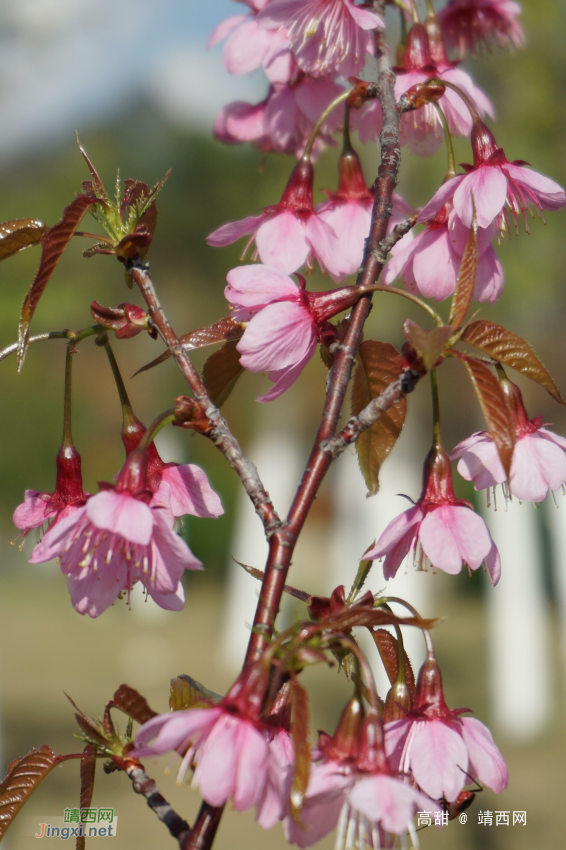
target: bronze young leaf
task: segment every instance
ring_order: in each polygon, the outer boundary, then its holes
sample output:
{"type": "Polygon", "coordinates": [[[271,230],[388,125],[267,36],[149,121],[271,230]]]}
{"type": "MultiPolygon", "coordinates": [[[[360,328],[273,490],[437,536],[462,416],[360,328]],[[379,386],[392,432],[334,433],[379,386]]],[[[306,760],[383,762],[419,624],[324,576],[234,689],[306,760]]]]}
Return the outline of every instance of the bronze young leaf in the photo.
{"type": "Polygon", "coordinates": [[[451,305],[449,320],[453,329],[460,327],[465,318],[471,303],[476,283],[478,264],[477,222],[474,208],[472,227],[466,243],[459,270],[456,286],[451,305]]]}
{"type": "Polygon", "coordinates": [[[549,394],[557,401],[562,404],[566,404],[555,381],[528,342],[518,335],[495,323],[482,319],[470,323],[466,328],[462,336],[462,340],[492,357],[496,360],[518,371],[546,389],[549,394]]]}
{"type": "MultiPolygon", "coordinates": [[[[380,395],[383,390],[400,376],[402,368],[401,357],[393,345],[371,340],[361,343],[358,350],[358,364],[355,372],[352,393],[352,415],[356,416],[373,399],[380,395]]],[[[393,448],[399,436],[405,419],[407,403],[405,397],[383,415],[372,427],[362,433],[356,444],[359,465],[368,490],[368,495],[374,495],[379,490],[379,475],[380,467],[393,448]]]]}
{"type": "Polygon", "coordinates": [[[43,235],[48,227],[43,222],[32,218],[26,218],[5,222],[0,224],[0,260],[3,260],[27,248],[40,243],[43,235]]]}

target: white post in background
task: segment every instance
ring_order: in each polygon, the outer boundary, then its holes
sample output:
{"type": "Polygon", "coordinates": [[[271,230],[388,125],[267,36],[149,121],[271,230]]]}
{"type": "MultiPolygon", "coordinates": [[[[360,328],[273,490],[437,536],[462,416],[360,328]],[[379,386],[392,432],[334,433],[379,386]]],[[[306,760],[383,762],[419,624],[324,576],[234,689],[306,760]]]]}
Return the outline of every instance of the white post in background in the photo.
{"type": "Polygon", "coordinates": [[[557,509],[552,499],[548,497],[545,504],[551,545],[553,577],[560,625],[561,643],[561,658],[564,676],[566,677],[566,512],[566,500],[557,494],[557,500],[561,509],[557,509]]]}
{"type": "Polygon", "coordinates": [[[550,690],[550,644],[548,627],[549,613],[545,595],[541,561],[541,543],[535,510],[530,502],[521,504],[516,498],[505,507],[500,489],[498,495],[498,510],[483,508],[482,512],[501,556],[502,572],[499,584],[487,592],[488,640],[492,710],[495,721],[508,736],[520,741],[528,741],[542,731],[549,716],[552,696],[550,690]]]}
{"type": "MultiPolygon", "coordinates": [[[[222,661],[231,671],[239,670],[245,653],[255,612],[260,585],[259,581],[248,574],[233,559],[262,570],[265,566],[268,548],[259,519],[247,494],[240,487],[236,508],[235,530],[229,553],[228,577],[225,601],[226,611],[220,649],[222,661]]],[[[295,437],[286,432],[270,431],[260,437],[251,447],[247,455],[257,466],[264,484],[272,499],[275,509],[281,516],[285,516],[291,503],[301,476],[302,464],[300,445],[295,437]]]]}
{"type": "MultiPolygon", "coordinates": [[[[348,593],[364,552],[383,531],[389,522],[411,505],[398,494],[404,494],[416,500],[421,493],[421,470],[425,452],[420,452],[420,441],[416,432],[416,422],[409,421],[391,455],[382,466],[380,477],[380,490],[375,497],[366,498],[366,488],[354,452],[347,451],[336,461],[332,486],[337,516],[331,528],[329,546],[330,583],[329,591],[339,584],[345,584],[348,593]]],[[[384,580],[381,562],[374,562],[365,589],[401,597],[413,605],[424,616],[430,615],[431,573],[417,573],[409,562],[401,567],[395,578],[388,581],[384,580]]],[[[385,694],[388,688],[388,680],[370,635],[363,631],[358,637],[372,664],[379,694],[385,694]]],[[[403,635],[405,646],[416,674],[425,657],[424,643],[420,631],[406,628],[403,635]]],[[[403,609],[397,606],[396,612],[400,613],[403,609]]]]}

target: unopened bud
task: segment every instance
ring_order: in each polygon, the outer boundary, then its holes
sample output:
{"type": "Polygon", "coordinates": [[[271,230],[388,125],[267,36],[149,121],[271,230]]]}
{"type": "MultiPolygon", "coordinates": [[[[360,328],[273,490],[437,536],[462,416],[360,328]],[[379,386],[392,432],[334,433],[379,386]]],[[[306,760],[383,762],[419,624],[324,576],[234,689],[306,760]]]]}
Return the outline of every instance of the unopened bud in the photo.
{"type": "Polygon", "coordinates": [[[405,111],[411,111],[422,107],[428,104],[436,102],[445,94],[445,86],[439,83],[418,83],[409,88],[403,95],[401,99],[401,108],[405,111]]]}
{"type": "Polygon", "coordinates": [[[91,313],[94,319],[103,327],[110,330],[114,330],[118,339],[124,339],[133,337],[145,330],[155,339],[157,334],[153,327],[148,313],[139,306],[125,303],[120,304],[117,308],[106,307],[93,300],[91,307],[91,313]]]}
{"type": "Polygon", "coordinates": [[[188,429],[193,429],[204,434],[208,434],[211,429],[211,423],[204,407],[201,403],[188,396],[180,396],[176,398],[175,407],[175,420],[172,425],[188,429]]]}

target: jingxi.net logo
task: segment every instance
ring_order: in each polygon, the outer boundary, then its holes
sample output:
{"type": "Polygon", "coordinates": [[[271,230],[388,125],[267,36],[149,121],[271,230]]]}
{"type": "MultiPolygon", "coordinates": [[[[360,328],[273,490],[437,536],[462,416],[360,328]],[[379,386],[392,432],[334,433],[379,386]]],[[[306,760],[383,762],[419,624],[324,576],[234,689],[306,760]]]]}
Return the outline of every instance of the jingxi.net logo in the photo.
{"type": "Polygon", "coordinates": [[[118,819],[113,808],[66,808],[62,816],[50,816],[42,818],[27,818],[25,833],[33,834],[36,839],[51,838],[58,838],[64,840],[83,837],[94,838],[108,838],[115,837],[117,833],[118,819]],[[29,830],[33,820],[33,833],[29,830]]]}

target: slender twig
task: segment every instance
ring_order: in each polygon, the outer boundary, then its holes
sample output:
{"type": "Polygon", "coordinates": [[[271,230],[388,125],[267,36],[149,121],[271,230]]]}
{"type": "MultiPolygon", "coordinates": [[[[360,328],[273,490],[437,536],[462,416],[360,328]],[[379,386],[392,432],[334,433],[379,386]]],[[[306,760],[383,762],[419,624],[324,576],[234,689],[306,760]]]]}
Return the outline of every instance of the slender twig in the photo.
{"type": "Polygon", "coordinates": [[[413,228],[417,222],[418,214],[415,215],[395,226],[390,234],[380,242],[378,248],[375,250],[376,258],[381,265],[385,264],[388,254],[395,245],[399,242],[401,238],[413,228]]]}
{"type": "Polygon", "coordinates": [[[336,458],[351,444],[357,441],[363,432],[367,430],[380,419],[383,414],[413,390],[421,377],[420,373],[409,369],[396,381],[390,384],[379,396],[375,398],[356,416],[351,418],[345,427],[334,437],[321,443],[319,449],[323,452],[329,453],[332,458],[336,458]]]}
{"type": "Polygon", "coordinates": [[[185,843],[190,835],[191,830],[189,824],[178,815],[159,791],[154,780],[147,775],[143,767],[139,762],[130,761],[125,764],[124,769],[132,783],[133,791],[145,797],[148,805],[168,828],[171,835],[176,838],[181,848],[188,847],[185,843]]]}
{"type": "Polygon", "coordinates": [[[148,267],[137,257],[127,263],[126,267],[130,275],[139,287],[148,307],[151,319],[175,360],[198,401],[203,405],[211,427],[206,434],[224,455],[238,475],[264,526],[268,539],[281,523],[254,464],[245,456],[239,444],[219,410],[212,402],[203,382],[179,339],[175,333],[158,299],[148,267]]]}

